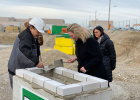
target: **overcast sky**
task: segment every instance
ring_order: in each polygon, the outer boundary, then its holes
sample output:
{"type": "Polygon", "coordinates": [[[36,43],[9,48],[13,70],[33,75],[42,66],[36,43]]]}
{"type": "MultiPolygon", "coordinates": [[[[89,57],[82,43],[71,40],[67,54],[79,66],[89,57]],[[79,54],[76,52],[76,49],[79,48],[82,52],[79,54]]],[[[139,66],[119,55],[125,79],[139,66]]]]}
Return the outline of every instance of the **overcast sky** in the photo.
{"type": "MultiPolygon", "coordinates": [[[[98,20],[108,20],[108,12],[109,0],[0,0],[0,17],[10,17],[23,18],[27,18],[37,16],[44,18],[50,18],[65,19],[66,23],[69,23],[76,22],[80,24],[84,24],[88,23],[88,21],[92,19],[93,21],[95,18],[95,11],[97,12],[96,15],[98,20]]],[[[133,19],[140,19],[140,0],[111,0],[111,20],[116,21],[128,20],[133,19]]]]}

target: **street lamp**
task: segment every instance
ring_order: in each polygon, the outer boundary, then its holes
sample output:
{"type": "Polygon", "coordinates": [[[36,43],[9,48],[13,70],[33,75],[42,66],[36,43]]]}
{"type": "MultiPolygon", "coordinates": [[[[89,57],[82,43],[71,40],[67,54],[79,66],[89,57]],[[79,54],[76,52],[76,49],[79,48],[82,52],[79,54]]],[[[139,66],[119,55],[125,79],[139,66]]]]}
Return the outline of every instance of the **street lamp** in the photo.
{"type": "Polygon", "coordinates": [[[111,0],[109,0],[109,8],[108,21],[108,29],[109,31],[111,26],[110,23],[110,12],[111,0]]]}

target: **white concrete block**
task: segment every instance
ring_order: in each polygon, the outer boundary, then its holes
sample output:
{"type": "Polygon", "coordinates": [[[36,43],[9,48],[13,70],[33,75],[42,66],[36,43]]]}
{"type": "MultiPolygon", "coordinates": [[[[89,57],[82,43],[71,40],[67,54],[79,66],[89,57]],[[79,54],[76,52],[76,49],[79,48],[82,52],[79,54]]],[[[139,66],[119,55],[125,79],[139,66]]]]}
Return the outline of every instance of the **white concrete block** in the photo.
{"type": "Polygon", "coordinates": [[[26,72],[30,72],[30,71],[23,69],[17,69],[16,71],[16,75],[23,78],[24,76],[25,71],[26,72]]]}
{"type": "Polygon", "coordinates": [[[71,95],[72,94],[81,93],[82,91],[82,86],[78,84],[72,84],[68,85],[60,86],[57,88],[57,94],[61,95],[62,96],[71,95]]]}
{"type": "Polygon", "coordinates": [[[44,87],[44,82],[50,80],[52,80],[48,78],[43,76],[38,75],[34,77],[33,77],[32,81],[34,81],[32,82],[40,86],[44,87]]]}
{"type": "Polygon", "coordinates": [[[86,91],[99,89],[100,87],[100,83],[99,82],[87,81],[88,82],[83,82],[77,83],[82,86],[82,91],[86,91]]]}
{"type": "Polygon", "coordinates": [[[38,76],[38,74],[28,71],[29,72],[25,72],[23,76],[24,78],[25,79],[31,82],[32,82],[33,77],[38,76]]]}
{"type": "Polygon", "coordinates": [[[77,74],[78,72],[67,69],[68,70],[63,70],[63,76],[65,76],[73,79],[74,78],[74,74],[77,74]]]}
{"type": "Polygon", "coordinates": [[[44,84],[44,88],[51,91],[55,93],[57,92],[57,87],[65,85],[65,84],[60,83],[56,81],[51,80],[49,81],[45,81],[44,84]]]}
{"type": "Polygon", "coordinates": [[[62,67],[58,67],[54,69],[54,73],[56,73],[62,75],[63,74],[63,70],[65,70],[67,69],[62,67]]]}
{"type": "Polygon", "coordinates": [[[100,87],[101,88],[109,87],[108,86],[108,81],[103,79],[92,76],[91,77],[87,77],[87,81],[91,81],[98,82],[101,84],[100,87]]]}
{"type": "Polygon", "coordinates": [[[25,68],[28,70],[35,73],[39,74],[43,73],[43,68],[34,67],[32,68],[25,68]]]}
{"type": "Polygon", "coordinates": [[[88,75],[81,73],[76,73],[78,74],[74,74],[74,79],[80,81],[85,82],[83,81],[87,81],[87,77],[90,77],[90,75],[88,75]]]}

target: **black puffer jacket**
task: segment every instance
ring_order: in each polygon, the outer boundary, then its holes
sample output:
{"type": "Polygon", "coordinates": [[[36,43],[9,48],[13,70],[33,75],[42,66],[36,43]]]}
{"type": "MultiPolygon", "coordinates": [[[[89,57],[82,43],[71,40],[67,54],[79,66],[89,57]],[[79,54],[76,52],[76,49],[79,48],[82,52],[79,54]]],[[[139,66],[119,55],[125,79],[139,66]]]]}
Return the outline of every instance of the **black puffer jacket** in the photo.
{"type": "Polygon", "coordinates": [[[113,80],[112,75],[112,70],[114,70],[116,66],[116,54],[113,42],[112,43],[112,39],[111,41],[109,37],[105,32],[102,38],[100,44],[99,42],[101,52],[103,57],[103,63],[105,67],[107,74],[109,83],[110,82],[113,80]]]}
{"type": "Polygon", "coordinates": [[[107,77],[105,69],[102,62],[102,57],[100,52],[99,45],[93,38],[91,38],[87,39],[87,40],[84,44],[79,38],[76,42],[76,53],[78,64],[78,71],[81,72],[80,69],[80,68],[84,66],[84,67],[87,71],[86,74],[87,74],[98,77],[104,79],[108,80],[107,79],[107,77]]]}

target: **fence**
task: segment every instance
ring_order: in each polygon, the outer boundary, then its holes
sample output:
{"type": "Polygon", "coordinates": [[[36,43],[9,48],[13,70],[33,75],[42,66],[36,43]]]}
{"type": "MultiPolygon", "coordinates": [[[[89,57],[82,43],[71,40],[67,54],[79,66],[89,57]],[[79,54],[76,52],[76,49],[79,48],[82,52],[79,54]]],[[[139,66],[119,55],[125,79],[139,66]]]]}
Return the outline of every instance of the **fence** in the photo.
{"type": "Polygon", "coordinates": [[[126,29],[127,30],[128,29],[133,30],[140,31],[140,19],[132,19],[130,20],[126,20],[114,22],[114,26],[115,28],[126,29]]]}

